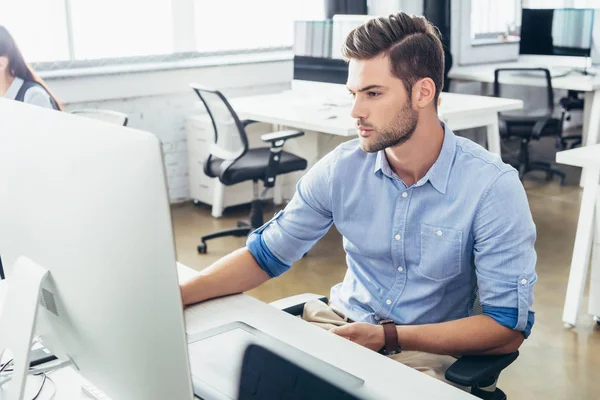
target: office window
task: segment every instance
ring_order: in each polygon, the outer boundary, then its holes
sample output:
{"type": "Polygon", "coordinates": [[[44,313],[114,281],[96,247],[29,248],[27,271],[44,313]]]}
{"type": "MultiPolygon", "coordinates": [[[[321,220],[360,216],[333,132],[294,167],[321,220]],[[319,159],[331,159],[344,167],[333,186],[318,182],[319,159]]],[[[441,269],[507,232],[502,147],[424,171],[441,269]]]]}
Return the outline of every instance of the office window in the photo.
{"type": "Polygon", "coordinates": [[[521,17],[521,0],[505,0],[501,1],[493,0],[471,0],[471,38],[476,40],[479,39],[494,39],[504,35],[517,35],[521,17]]]}
{"type": "Polygon", "coordinates": [[[171,6],[171,0],[19,0],[4,4],[0,13],[0,24],[5,25],[13,35],[28,62],[46,62],[140,56],[171,53],[173,49],[171,6]]]}
{"type": "Polygon", "coordinates": [[[2,4],[0,14],[0,24],[5,26],[14,38],[24,57],[29,62],[56,60],[69,60],[69,51],[65,7],[65,0],[30,0],[8,1],[1,0],[2,4]]]}
{"type": "Polygon", "coordinates": [[[293,43],[294,20],[317,19],[323,19],[325,15],[324,0],[224,0],[218,1],[196,0],[195,5],[195,30],[197,52],[215,52],[280,47],[291,47],[293,43]]]}
{"type": "Polygon", "coordinates": [[[73,35],[74,59],[78,60],[166,54],[173,52],[172,22],[171,13],[171,0],[70,0],[70,7],[73,35]]]}
{"type": "Polygon", "coordinates": [[[325,15],[324,0],[136,0],[1,0],[0,23],[6,26],[14,36],[28,62],[48,64],[52,69],[73,65],[72,61],[112,59],[125,63],[129,57],[170,55],[175,52],[226,52],[264,48],[291,47],[293,43],[294,20],[324,19],[325,15]],[[182,4],[195,12],[180,13],[182,4]],[[185,41],[190,37],[195,38],[195,45],[193,40],[185,41]]]}
{"type": "Polygon", "coordinates": [[[525,8],[538,8],[542,9],[544,8],[548,9],[563,8],[594,8],[594,9],[598,7],[598,0],[523,0],[522,7],[525,8]]]}

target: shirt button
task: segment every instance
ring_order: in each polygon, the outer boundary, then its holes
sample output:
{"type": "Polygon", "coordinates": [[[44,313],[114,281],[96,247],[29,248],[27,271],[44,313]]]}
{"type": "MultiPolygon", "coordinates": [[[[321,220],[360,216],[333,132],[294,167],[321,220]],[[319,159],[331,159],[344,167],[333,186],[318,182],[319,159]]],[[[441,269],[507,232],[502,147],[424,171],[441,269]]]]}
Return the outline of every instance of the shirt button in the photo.
{"type": "Polygon", "coordinates": [[[396,234],[395,237],[396,240],[400,240],[401,238],[402,237],[398,234],[396,234]]]}
{"type": "Polygon", "coordinates": [[[526,279],[522,279],[521,282],[522,285],[526,285],[527,284],[527,280],[526,279]]]}
{"type": "Polygon", "coordinates": [[[386,300],[386,304],[388,305],[391,305],[392,301],[391,303],[391,300],[387,299],[389,300],[386,300]]]}
{"type": "Polygon", "coordinates": [[[403,192],[402,195],[403,198],[406,198],[408,196],[407,192],[403,192]]]}
{"type": "Polygon", "coordinates": [[[381,318],[382,317],[376,316],[375,315],[375,320],[379,321],[381,318]]]}
{"type": "Polygon", "coordinates": [[[400,266],[396,269],[400,272],[402,272],[403,271],[403,267],[400,266]]]}
{"type": "Polygon", "coordinates": [[[443,234],[444,233],[440,230],[439,230],[435,233],[439,236],[442,236],[443,234]]]}

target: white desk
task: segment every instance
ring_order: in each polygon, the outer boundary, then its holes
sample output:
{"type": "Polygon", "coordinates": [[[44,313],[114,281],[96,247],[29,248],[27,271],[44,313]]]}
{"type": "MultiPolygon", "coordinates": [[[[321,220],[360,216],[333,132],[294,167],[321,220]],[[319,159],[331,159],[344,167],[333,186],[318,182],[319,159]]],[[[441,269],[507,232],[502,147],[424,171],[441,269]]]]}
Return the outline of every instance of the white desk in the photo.
{"type": "Polygon", "coordinates": [[[565,302],[563,314],[563,322],[570,327],[575,326],[580,303],[587,278],[590,255],[592,251],[589,313],[595,316],[597,321],[600,314],[600,197],[599,193],[600,165],[600,143],[576,149],[558,152],[555,160],[560,163],[587,168],[586,172],[575,241],[565,302]]]}
{"type": "MultiPolygon", "coordinates": [[[[586,76],[573,72],[566,76],[552,78],[552,85],[554,89],[575,90],[585,92],[584,109],[583,136],[584,137],[583,144],[586,146],[596,144],[600,142],[600,74],[593,76],[586,76]]],[[[485,83],[494,83],[494,69],[502,68],[549,67],[534,61],[515,61],[517,62],[485,64],[469,66],[456,66],[451,68],[448,75],[450,79],[474,81],[485,83]]],[[[502,79],[508,83],[526,86],[545,86],[545,80],[543,79],[514,75],[509,75],[502,79]]],[[[586,175],[582,174],[582,185],[586,175]]]]}
{"type": "MultiPolygon", "coordinates": [[[[393,399],[404,398],[466,400],[476,398],[471,395],[451,386],[335,335],[246,295],[237,295],[208,301],[185,309],[186,330],[189,335],[231,322],[241,320],[297,348],[347,371],[365,380],[365,384],[360,390],[360,394],[377,399],[393,399]]],[[[69,366],[49,375],[56,384],[56,399],[90,400],[80,390],[82,377],[69,366]]],[[[178,269],[180,282],[186,281],[198,272],[179,264],[178,269]]],[[[47,400],[52,394],[54,389],[51,382],[47,382],[39,400],[47,400]]],[[[4,286],[0,284],[0,299],[3,299],[2,292],[4,286]]]]}
{"type": "MultiPolygon", "coordinates": [[[[250,119],[277,125],[351,138],[357,135],[355,121],[350,115],[352,102],[345,85],[305,81],[293,81],[291,90],[276,94],[241,97],[231,101],[234,110],[244,119],[250,119]]],[[[451,93],[441,93],[440,118],[446,122],[451,129],[457,130],[480,127],[487,127],[488,150],[500,155],[500,140],[498,126],[498,112],[523,108],[522,100],[507,99],[451,93]]]]}

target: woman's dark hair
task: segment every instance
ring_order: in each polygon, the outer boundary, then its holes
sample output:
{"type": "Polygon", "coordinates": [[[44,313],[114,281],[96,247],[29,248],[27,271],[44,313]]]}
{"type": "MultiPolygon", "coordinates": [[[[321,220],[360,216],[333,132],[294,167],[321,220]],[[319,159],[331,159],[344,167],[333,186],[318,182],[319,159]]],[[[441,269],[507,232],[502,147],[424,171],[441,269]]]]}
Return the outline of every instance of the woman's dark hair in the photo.
{"type": "Polygon", "coordinates": [[[0,56],[5,56],[8,58],[9,62],[8,66],[10,74],[26,81],[32,81],[37,83],[43,87],[52,98],[60,110],[63,110],[60,104],[41,78],[38,77],[32,69],[26,62],[23,57],[13,38],[4,26],[0,25],[0,56]]]}

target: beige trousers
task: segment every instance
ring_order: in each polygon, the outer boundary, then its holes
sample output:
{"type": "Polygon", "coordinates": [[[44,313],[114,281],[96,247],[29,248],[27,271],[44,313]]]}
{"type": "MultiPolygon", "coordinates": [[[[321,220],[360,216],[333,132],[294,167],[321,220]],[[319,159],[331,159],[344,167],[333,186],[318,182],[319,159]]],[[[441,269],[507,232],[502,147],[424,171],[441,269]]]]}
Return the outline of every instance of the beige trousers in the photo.
{"type": "MultiPolygon", "coordinates": [[[[395,355],[387,356],[390,358],[412,368],[429,375],[451,385],[466,391],[471,391],[466,387],[457,385],[446,380],[444,376],[446,370],[450,365],[456,361],[456,357],[439,355],[416,351],[404,351],[395,355]]],[[[312,300],[306,303],[302,317],[303,319],[327,330],[350,323],[346,317],[340,312],[335,310],[319,300],[312,300]]]]}

